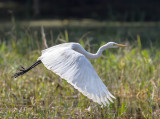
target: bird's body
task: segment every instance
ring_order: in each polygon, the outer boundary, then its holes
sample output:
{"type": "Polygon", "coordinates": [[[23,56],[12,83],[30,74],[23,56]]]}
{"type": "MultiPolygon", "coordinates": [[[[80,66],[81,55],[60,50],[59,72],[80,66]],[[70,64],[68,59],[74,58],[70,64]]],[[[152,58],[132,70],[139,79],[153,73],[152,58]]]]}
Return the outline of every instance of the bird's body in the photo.
{"type": "Polygon", "coordinates": [[[109,103],[108,98],[111,102],[113,100],[109,97],[111,97],[115,98],[109,92],[107,88],[99,77],[96,72],[87,58],[93,58],[91,54],[91,56],[86,54],[87,53],[81,45],[77,43],[65,43],[63,44],[57,45],[42,51],[42,57],[41,55],[38,59],[39,61],[40,59],[47,69],[51,70],[72,85],[77,89],[84,95],[96,102],[100,104],[102,104],[106,105],[106,103],[109,103]],[[83,55],[82,53],[83,51],[83,55]]]}
{"type": "MultiPolygon", "coordinates": [[[[91,99],[99,104],[104,105],[109,104],[110,100],[113,103],[112,98],[115,98],[108,90],[107,88],[99,77],[98,75],[91,64],[88,59],[95,59],[101,56],[102,52],[107,48],[117,48],[118,46],[125,47],[125,45],[121,45],[113,42],[110,42],[100,47],[96,54],[89,53],[78,43],[66,43],[54,46],[49,48],[42,51],[42,55],[38,58],[38,61],[42,62],[45,66],[48,69],[52,71],[64,79],[73,86],[84,95],[91,99]]],[[[20,75],[15,76],[16,77],[20,75]]]]}

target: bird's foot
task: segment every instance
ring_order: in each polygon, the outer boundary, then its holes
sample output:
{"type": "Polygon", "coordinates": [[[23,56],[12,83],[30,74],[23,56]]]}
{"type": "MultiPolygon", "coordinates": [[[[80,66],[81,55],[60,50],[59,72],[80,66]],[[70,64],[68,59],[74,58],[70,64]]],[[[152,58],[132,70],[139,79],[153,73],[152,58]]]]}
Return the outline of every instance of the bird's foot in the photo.
{"type": "Polygon", "coordinates": [[[19,70],[19,72],[14,74],[13,78],[17,78],[18,76],[22,75],[28,71],[22,66],[21,67],[19,70]]]}
{"type": "Polygon", "coordinates": [[[20,70],[19,68],[19,71],[25,71],[26,70],[22,65],[20,70]]]}

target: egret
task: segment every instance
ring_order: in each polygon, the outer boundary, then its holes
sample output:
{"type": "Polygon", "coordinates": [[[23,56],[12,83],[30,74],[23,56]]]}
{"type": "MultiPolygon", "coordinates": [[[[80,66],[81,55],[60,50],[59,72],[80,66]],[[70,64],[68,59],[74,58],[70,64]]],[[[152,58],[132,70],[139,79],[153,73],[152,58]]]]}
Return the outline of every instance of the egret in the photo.
{"type": "Polygon", "coordinates": [[[101,105],[107,106],[105,105],[111,103],[109,102],[113,102],[112,98],[116,99],[115,98],[109,91],[96,72],[88,59],[96,59],[100,57],[105,49],[110,48],[126,47],[126,45],[118,44],[114,42],[108,42],[108,43],[104,45],[99,48],[96,54],[93,54],[88,52],[78,43],[65,43],[53,46],[44,50],[42,50],[42,55],[38,58],[37,62],[27,69],[21,66],[20,72],[16,73],[14,76],[15,78],[27,72],[36,66],[41,63],[43,63],[46,68],[52,71],[64,79],[69,83],[76,89],[84,95],[101,105]]]}

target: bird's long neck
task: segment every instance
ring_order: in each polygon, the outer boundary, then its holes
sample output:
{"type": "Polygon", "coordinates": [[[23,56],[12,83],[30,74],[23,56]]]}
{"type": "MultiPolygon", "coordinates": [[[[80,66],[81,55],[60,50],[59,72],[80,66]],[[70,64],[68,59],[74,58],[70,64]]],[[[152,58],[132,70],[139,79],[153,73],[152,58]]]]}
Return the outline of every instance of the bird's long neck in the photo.
{"type": "Polygon", "coordinates": [[[103,51],[108,48],[107,45],[102,45],[104,46],[101,46],[98,50],[96,54],[90,53],[85,50],[86,49],[80,49],[82,50],[77,52],[79,52],[86,56],[88,59],[95,59],[99,58],[102,54],[103,51]]]}
{"type": "Polygon", "coordinates": [[[101,46],[98,50],[96,54],[88,53],[88,56],[86,56],[90,59],[95,59],[99,58],[102,54],[102,52],[106,49],[108,48],[104,45],[105,46],[101,46]]]}

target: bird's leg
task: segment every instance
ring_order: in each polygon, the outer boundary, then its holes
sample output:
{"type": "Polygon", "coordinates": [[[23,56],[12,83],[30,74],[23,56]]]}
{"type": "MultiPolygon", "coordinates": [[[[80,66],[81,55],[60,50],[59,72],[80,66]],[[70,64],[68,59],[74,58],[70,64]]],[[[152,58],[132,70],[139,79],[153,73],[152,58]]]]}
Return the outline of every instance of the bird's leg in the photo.
{"type": "Polygon", "coordinates": [[[42,63],[41,60],[39,60],[27,69],[25,69],[22,65],[20,71],[21,72],[15,73],[13,77],[16,78],[19,76],[24,74],[39,64],[42,63]]]}

